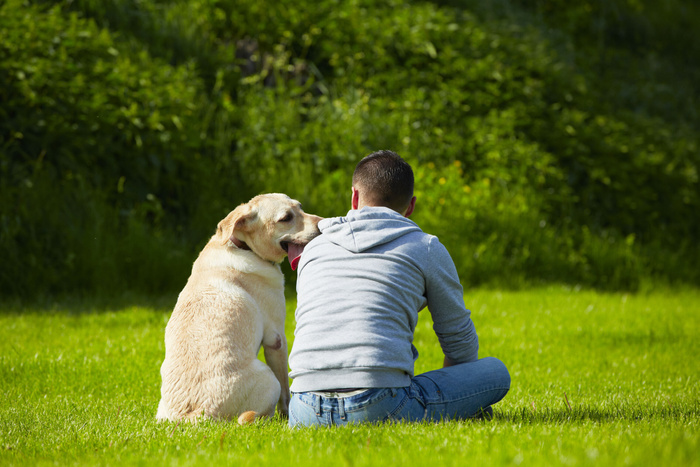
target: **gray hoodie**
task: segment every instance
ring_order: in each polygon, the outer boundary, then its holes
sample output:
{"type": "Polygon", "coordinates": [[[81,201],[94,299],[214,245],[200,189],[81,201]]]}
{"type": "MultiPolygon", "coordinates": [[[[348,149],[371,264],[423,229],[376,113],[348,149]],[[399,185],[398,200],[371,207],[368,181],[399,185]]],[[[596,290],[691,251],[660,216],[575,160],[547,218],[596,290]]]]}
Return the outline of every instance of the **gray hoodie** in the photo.
{"type": "Polygon", "coordinates": [[[427,305],[434,322],[433,326],[445,355],[458,364],[477,360],[478,337],[463,300],[463,291],[453,262],[448,252],[435,236],[425,234],[415,223],[389,208],[379,207],[366,207],[361,210],[351,210],[346,217],[324,219],[319,225],[322,234],[307,245],[298,266],[296,323],[295,338],[289,360],[293,382],[290,390],[297,392],[358,388],[409,387],[418,353],[412,342],[419,311],[427,305]]]}

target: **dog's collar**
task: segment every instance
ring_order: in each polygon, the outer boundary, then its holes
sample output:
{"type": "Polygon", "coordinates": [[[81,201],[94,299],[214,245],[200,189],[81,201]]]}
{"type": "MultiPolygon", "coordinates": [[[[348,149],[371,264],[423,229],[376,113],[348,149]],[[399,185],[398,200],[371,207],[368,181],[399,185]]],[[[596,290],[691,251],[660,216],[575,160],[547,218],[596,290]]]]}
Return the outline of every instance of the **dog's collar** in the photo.
{"type": "Polygon", "coordinates": [[[232,236],[231,239],[232,242],[237,248],[245,250],[250,250],[250,247],[245,243],[238,239],[234,236],[232,236]]]}
{"type": "MultiPolygon", "coordinates": [[[[229,239],[236,247],[243,250],[247,250],[252,251],[250,247],[245,243],[233,236],[229,239]]],[[[268,261],[268,262],[273,265],[278,264],[272,261],[268,261]]]]}

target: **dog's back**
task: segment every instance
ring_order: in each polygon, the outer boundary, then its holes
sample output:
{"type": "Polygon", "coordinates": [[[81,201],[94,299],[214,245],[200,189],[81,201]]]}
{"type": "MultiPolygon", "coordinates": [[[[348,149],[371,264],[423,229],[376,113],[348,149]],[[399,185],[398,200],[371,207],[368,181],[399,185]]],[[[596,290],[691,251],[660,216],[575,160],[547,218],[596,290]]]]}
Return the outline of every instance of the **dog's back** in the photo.
{"type": "Polygon", "coordinates": [[[248,409],[244,407],[226,407],[231,401],[230,392],[245,393],[248,383],[241,379],[242,373],[257,356],[263,333],[263,324],[259,308],[272,300],[277,308],[284,307],[283,279],[278,267],[263,261],[246,251],[228,251],[212,239],[194,263],[192,274],[179,297],[165,332],[166,357],[161,367],[162,386],[157,418],[170,420],[191,419],[204,415],[220,417],[228,414],[232,417],[248,409]]]}

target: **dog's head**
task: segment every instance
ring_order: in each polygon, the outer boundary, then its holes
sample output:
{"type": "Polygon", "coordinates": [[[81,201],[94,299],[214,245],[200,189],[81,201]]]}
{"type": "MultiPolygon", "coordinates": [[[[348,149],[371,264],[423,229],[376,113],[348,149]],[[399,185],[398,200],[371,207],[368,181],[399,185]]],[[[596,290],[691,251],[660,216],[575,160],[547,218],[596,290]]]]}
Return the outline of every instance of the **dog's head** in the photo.
{"type": "Polygon", "coordinates": [[[287,254],[291,245],[305,245],[320,233],[317,225],[321,218],[314,215],[306,214],[302,209],[300,203],[284,194],[263,194],[255,197],[248,202],[239,206],[218,224],[216,236],[220,238],[222,245],[231,242],[233,247],[248,248],[263,259],[277,263],[281,262],[287,254]]]}

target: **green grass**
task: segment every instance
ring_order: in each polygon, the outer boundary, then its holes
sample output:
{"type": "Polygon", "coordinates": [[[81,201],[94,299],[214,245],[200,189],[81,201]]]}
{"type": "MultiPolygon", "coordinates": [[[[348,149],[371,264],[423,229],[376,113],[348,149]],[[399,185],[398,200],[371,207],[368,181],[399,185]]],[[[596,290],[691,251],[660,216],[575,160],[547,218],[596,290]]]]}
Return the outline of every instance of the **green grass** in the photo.
{"type": "MultiPolygon", "coordinates": [[[[468,465],[700,465],[700,342],[700,291],[662,292],[634,295],[615,293],[606,294],[553,287],[529,291],[505,292],[486,290],[469,291],[466,297],[481,338],[481,356],[494,355],[505,361],[512,374],[512,391],[495,409],[494,421],[482,421],[291,430],[277,418],[241,428],[234,423],[206,422],[196,425],[157,424],[154,417],[159,396],[159,368],[163,355],[163,332],[170,313],[168,306],[120,306],[110,310],[84,303],[52,306],[50,310],[10,305],[0,308],[0,464],[7,465],[153,465],[264,464],[287,465],[468,465]]],[[[418,373],[439,367],[441,359],[428,314],[422,314],[415,340],[421,355],[415,368],[418,373]]],[[[294,336],[291,302],[288,336],[294,336]]]]}

